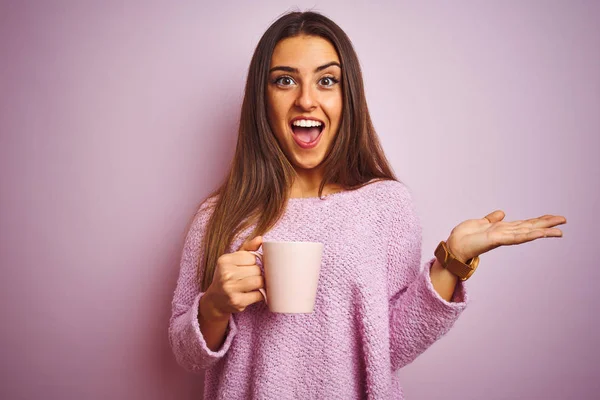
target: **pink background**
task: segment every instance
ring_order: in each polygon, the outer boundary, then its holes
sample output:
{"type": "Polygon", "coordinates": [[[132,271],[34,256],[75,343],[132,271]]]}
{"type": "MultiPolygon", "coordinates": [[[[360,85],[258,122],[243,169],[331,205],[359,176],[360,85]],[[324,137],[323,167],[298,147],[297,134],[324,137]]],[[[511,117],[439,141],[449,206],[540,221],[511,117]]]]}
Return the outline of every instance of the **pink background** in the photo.
{"type": "Polygon", "coordinates": [[[424,228],[424,260],[457,223],[502,208],[510,221],[552,213],[568,216],[565,237],[496,250],[483,256],[481,268],[469,283],[472,302],[452,331],[401,373],[408,399],[592,399],[600,393],[598,288],[600,280],[598,249],[600,160],[600,1],[561,1],[359,2],[350,6],[345,2],[203,2],[31,1],[2,1],[0,7],[0,308],[1,368],[0,399],[199,399],[202,378],[185,373],[175,364],[167,339],[168,318],[186,226],[199,201],[220,182],[232,156],[243,86],[252,51],[266,27],[292,5],[324,12],[341,25],[352,38],[362,63],[371,112],[387,153],[399,177],[412,188],[424,228]]]}

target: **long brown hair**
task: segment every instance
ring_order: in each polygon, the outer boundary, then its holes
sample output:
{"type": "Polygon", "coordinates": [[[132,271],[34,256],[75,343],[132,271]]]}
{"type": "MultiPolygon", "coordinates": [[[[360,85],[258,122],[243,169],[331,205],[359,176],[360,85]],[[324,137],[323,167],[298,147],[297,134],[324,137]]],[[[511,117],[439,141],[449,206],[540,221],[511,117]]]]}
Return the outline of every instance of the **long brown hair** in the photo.
{"type": "Polygon", "coordinates": [[[210,286],[218,258],[224,254],[237,235],[252,225],[257,224],[250,237],[262,235],[274,226],[284,212],[295,176],[295,170],[278,144],[267,119],[266,85],[272,54],[277,43],[283,39],[300,35],[318,36],[328,40],[335,48],[342,64],[342,85],[343,107],[339,130],[323,163],[325,174],[319,188],[319,198],[327,184],[336,184],[346,190],[353,190],[363,186],[373,179],[397,180],[385,156],[371,121],[367,106],[359,62],[350,40],[343,30],[326,16],[313,12],[292,12],[282,16],[269,27],[260,40],[251,59],[242,106],[236,149],[227,178],[219,188],[209,196],[215,200],[202,245],[204,250],[204,256],[198,263],[198,278],[203,292],[210,286]]]}

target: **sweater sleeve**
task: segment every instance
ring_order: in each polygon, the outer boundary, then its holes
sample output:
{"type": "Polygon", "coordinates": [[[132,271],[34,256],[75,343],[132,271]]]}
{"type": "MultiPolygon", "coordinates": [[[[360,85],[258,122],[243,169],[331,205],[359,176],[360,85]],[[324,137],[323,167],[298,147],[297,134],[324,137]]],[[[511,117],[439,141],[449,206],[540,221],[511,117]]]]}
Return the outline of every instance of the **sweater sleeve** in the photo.
{"type": "Polygon", "coordinates": [[[421,252],[422,230],[410,193],[403,185],[393,202],[395,207],[388,250],[388,288],[390,299],[390,346],[392,369],[396,370],[408,364],[449,331],[467,304],[468,299],[464,282],[459,281],[450,302],[446,301],[435,291],[430,278],[430,270],[435,260],[434,256],[421,267],[421,252]]]}
{"type": "Polygon", "coordinates": [[[228,332],[221,348],[216,352],[209,349],[200,330],[198,318],[199,302],[204,293],[199,291],[196,270],[199,259],[202,255],[201,246],[202,240],[210,214],[205,203],[197,213],[187,233],[181,258],[179,275],[172,303],[172,312],[169,325],[169,341],[177,361],[182,367],[191,372],[198,372],[211,366],[226,354],[237,332],[237,328],[232,315],[229,320],[228,332]]]}

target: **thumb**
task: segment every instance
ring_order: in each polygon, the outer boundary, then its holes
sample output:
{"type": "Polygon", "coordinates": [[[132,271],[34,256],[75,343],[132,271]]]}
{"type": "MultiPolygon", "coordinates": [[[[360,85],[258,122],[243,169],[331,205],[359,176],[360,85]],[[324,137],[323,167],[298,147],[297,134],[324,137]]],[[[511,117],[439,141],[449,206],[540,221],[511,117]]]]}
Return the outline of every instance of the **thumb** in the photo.
{"type": "Polygon", "coordinates": [[[242,245],[239,250],[242,251],[257,251],[260,247],[261,246],[263,241],[263,237],[261,236],[257,236],[253,238],[253,239],[245,241],[242,245]]]}
{"type": "Polygon", "coordinates": [[[497,210],[493,212],[484,217],[486,219],[491,223],[493,223],[498,222],[503,220],[505,216],[505,213],[501,210],[497,210]]]}

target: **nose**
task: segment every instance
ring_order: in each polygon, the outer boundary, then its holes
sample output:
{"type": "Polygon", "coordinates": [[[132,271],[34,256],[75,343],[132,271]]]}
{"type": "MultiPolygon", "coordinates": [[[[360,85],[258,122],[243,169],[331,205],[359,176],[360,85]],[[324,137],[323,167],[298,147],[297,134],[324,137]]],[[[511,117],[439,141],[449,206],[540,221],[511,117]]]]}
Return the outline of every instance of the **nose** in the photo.
{"type": "Polygon", "coordinates": [[[310,85],[301,85],[301,87],[295,102],[295,105],[301,109],[306,111],[310,111],[315,108],[317,103],[313,89],[310,85]]]}

